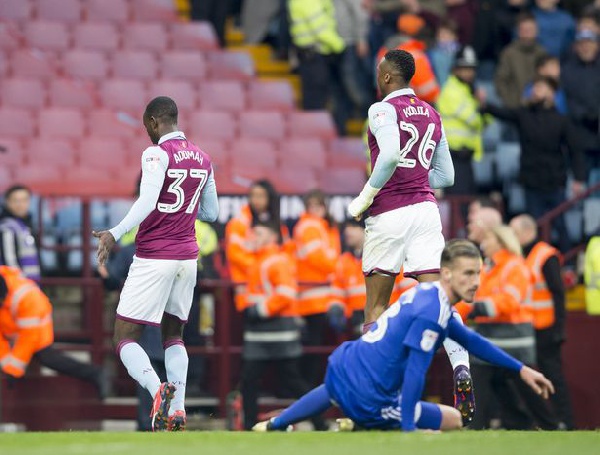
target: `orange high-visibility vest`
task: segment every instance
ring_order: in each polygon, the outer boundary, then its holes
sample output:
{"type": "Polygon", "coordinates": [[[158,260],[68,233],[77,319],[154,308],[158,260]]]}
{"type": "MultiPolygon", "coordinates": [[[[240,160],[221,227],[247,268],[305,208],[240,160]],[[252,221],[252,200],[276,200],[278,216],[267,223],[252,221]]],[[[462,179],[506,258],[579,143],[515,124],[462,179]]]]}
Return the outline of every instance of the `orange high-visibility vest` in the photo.
{"type": "Polygon", "coordinates": [[[547,260],[551,257],[556,255],[560,261],[561,257],[559,251],[545,242],[540,241],[531,250],[525,261],[530,270],[532,277],[533,289],[531,299],[531,305],[533,313],[533,325],[536,330],[545,329],[553,325],[555,321],[554,303],[552,293],[549,291],[542,269],[547,260]]]}
{"type": "Polygon", "coordinates": [[[31,359],[36,352],[52,344],[54,339],[53,335],[52,308],[50,301],[33,280],[24,277],[19,269],[4,266],[0,266],[0,274],[5,280],[8,290],[6,298],[0,304],[0,365],[3,372],[15,377],[22,377],[31,359]]]}
{"type": "Polygon", "coordinates": [[[341,253],[341,248],[339,230],[334,226],[330,226],[325,219],[304,213],[294,228],[293,237],[296,248],[296,254],[297,276],[299,284],[298,309],[301,316],[325,313],[328,309],[331,302],[332,292],[331,283],[337,262],[341,253]]]}
{"type": "MultiPolygon", "coordinates": [[[[362,269],[362,260],[350,252],[344,252],[340,258],[337,264],[334,278],[332,283],[333,295],[332,305],[337,304],[343,306],[348,317],[354,312],[364,310],[366,301],[366,292],[365,279],[362,269]]],[[[417,285],[418,281],[403,276],[403,269],[396,278],[390,300],[390,304],[395,303],[405,291],[417,285]]]]}
{"type": "MultiPolygon", "coordinates": [[[[255,255],[251,247],[253,239],[252,228],[252,216],[249,205],[245,205],[241,210],[240,214],[228,222],[225,229],[225,251],[230,274],[232,280],[234,283],[235,303],[237,311],[242,311],[247,307],[248,303],[246,298],[247,292],[248,270],[252,267],[256,260],[255,255]]],[[[293,243],[289,237],[289,232],[286,226],[281,226],[281,232],[285,251],[293,257],[293,243]]]]}
{"type": "Polygon", "coordinates": [[[273,245],[259,250],[256,254],[256,263],[249,269],[248,294],[247,298],[250,305],[257,305],[258,313],[265,317],[285,316],[292,317],[297,316],[297,283],[294,273],[294,268],[289,255],[284,252],[277,246],[273,245]]]}
{"type": "MultiPolygon", "coordinates": [[[[506,250],[499,250],[492,258],[494,266],[482,268],[480,286],[475,295],[475,301],[485,301],[494,316],[490,317],[475,317],[475,322],[479,324],[492,323],[503,323],[516,324],[533,321],[532,312],[530,304],[531,292],[531,279],[529,270],[522,257],[511,253],[506,250]]],[[[472,304],[460,302],[454,307],[465,320],[472,309],[472,304]]]]}

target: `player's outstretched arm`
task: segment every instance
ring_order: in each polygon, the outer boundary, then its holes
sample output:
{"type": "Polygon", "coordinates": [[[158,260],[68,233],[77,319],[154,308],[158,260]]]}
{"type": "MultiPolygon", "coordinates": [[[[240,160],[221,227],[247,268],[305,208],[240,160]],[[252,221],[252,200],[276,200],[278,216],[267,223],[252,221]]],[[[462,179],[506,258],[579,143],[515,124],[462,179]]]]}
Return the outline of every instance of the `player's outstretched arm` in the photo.
{"type": "Polygon", "coordinates": [[[520,376],[523,381],[527,384],[539,395],[546,399],[548,398],[550,394],[554,394],[555,390],[553,384],[541,373],[527,366],[523,366],[520,372],[520,376]]]}

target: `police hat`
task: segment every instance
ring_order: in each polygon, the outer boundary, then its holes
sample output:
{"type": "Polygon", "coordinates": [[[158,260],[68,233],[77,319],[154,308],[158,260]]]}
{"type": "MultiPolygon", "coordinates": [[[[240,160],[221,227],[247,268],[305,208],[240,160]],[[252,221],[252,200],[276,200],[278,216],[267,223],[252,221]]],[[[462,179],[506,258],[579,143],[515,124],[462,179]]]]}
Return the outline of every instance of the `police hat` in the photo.
{"type": "Polygon", "coordinates": [[[477,57],[474,49],[470,46],[464,46],[459,49],[456,55],[455,60],[454,67],[462,67],[473,68],[477,67],[478,63],[477,57]]]}

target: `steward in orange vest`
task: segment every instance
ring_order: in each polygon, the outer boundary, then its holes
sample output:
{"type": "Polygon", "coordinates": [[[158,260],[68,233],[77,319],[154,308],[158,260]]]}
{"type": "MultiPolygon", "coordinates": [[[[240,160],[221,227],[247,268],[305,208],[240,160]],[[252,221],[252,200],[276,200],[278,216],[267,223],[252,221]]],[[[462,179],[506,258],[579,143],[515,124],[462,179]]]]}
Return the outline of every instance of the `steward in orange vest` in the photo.
{"type": "MultiPolygon", "coordinates": [[[[225,251],[231,279],[234,283],[235,304],[238,311],[243,311],[248,304],[246,298],[247,290],[248,270],[255,262],[253,233],[252,228],[258,220],[280,223],[280,201],[279,196],[270,182],[265,180],[260,180],[253,183],[249,192],[249,204],[242,207],[239,215],[231,219],[227,224],[225,230],[225,251]]],[[[293,244],[290,239],[289,232],[285,226],[281,226],[282,241],[286,251],[293,252],[293,244]]]]}
{"type": "MultiPolygon", "coordinates": [[[[278,380],[285,384],[297,399],[310,389],[300,373],[299,362],[302,351],[300,329],[297,319],[297,286],[292,259],[278,245],[277,223],[259,222],[253,228],[256,245],[256,260],[248,271],[248,305],[244,312],[244,334],[242,384],[241,390],[243,398],[244,424],[245,429],[251,429],[257,421],[259,386],[264,370],[269,363],[273,363],[278,371],[278,380]]],[[[312,422],[320,430],[326,426],[321,418],[316,418],[312,422]]]]}
{"type": "Polygon", "coordinates": [[[0,265],[0,367],[4,373],[17,378],[23,377],[30,362],[34,357],[43,365],[58,372],[93,383],[101,400],[108,394],[110,384],[107,377],[99,367],[80,362],[55,349],[52,345],[54,339],[52,315],[52,305],[47,297],[34,281],[24,277],[19,269],[0,265]]]}
{"type": "Polygon", "coordinates": [[[531,302],[536,339],[537,364],[540,369],[555,385],[556,393],[550,398],[560,423],[561,428],[572,429],[574,425],[570,397],[566,381],[563,372],[561,351],[562,345],[566,338],[566,326],[565,291],[561,273],[561,265],[562,259],[559,251],[547,243],[537,239],[537,223],[530,215],[519,215],[511,220],[510,225],[517,235],[522,246],[527,265],[531,271],[533,287],[531,302]]]}

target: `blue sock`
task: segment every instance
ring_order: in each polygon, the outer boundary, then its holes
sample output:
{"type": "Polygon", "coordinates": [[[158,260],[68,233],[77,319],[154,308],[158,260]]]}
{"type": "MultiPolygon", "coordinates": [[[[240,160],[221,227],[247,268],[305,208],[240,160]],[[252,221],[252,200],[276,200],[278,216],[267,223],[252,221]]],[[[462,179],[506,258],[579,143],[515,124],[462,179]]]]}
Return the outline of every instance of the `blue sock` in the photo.
{"type": "Polygon", "coordinates": [[[290,425],[320,414],[328,409],[331,405],[331,400],[324,383],[306,394],[286,409],[278,416],[273,419],[271,424],[273,429],[278,430],[286,429],[290,425]]]}

